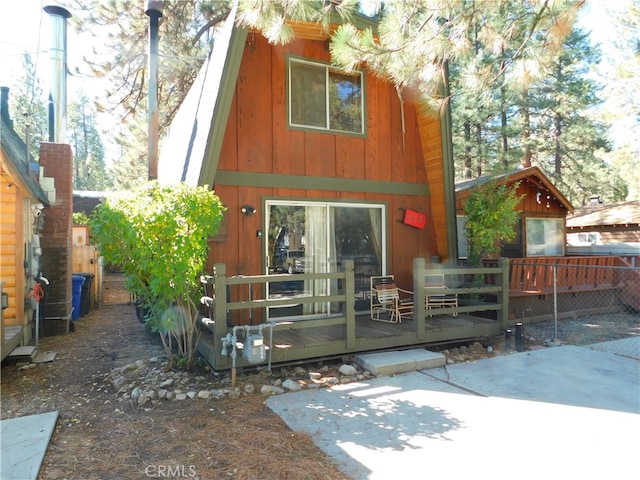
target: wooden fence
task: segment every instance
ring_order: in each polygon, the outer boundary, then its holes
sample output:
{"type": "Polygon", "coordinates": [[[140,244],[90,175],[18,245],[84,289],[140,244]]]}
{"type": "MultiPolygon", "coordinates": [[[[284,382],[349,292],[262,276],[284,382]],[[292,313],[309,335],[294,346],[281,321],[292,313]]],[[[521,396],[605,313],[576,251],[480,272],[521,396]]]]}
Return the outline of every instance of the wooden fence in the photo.
{"type": "Polygon", "coordinates": [[[595,312],[622,308],[626,305],[640,310],[640,269],[631,267],[636,261],[636,257],[598,256],[586,256],[582,257],[542,257],[510,259],[510,269],[509,292],[513,309],[512,316],[527,311],[533,317],[543,318],[551,313],[554,301],[557,305],[558,299],[566,299],[566,315],[574,315],[582,311],[590,311],[595,312]],[[530,302],[527,298],[537,298],[539,302],[530,302]]]}

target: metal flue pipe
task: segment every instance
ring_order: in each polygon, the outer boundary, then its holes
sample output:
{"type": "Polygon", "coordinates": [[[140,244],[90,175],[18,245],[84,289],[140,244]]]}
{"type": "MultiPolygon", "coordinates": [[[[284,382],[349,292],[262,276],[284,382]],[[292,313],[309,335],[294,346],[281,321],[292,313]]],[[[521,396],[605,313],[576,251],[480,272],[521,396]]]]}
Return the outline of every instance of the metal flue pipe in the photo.
{"type": "Polygon", "coordinates": [[[44,7],[44,11],[50,15],[52,30],[52,43],[50,49],[50,56],[52,71],[50,94],[49,142],[62,143],[66,140],[66,114],[67,92],[67,19],[71,17],[69,11],[62,7],[57,5],[49,5],[44,7]]]}
{"type": "Polygon", "coordinates": [[[155,0],[145,0],[145,13],[149,18],[149,43],[148,66],[149,77],[148,80],[148,180],[156,180],[158,176],[158,153],[159,131],[158,102],[158,68],[159,20],[162,16],[163,1],[155,0]]]}

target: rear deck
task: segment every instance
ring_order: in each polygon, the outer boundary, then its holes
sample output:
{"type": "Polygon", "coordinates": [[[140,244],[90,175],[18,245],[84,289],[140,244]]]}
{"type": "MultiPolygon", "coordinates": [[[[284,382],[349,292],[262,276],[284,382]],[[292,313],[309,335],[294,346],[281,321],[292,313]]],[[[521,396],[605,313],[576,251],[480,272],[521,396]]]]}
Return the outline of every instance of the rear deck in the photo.
{"type": "MultiPolygon", "coordinates": [[[[321,325],[310,327],[303,327],[304,321],[291,321],[281,320],[274,323],[273,335],[270,339],[268,329],[265,335],[265,342],[272,350],[272,362],[278,363],[381,350],[436,344],[499,334],[502,330],[495,320],[461,314],[455,317],[451,315],[439,315],[429,318],[425,323],[423,334],[418,338],[415,320],[409,320],[402,323],[384,323],[371,320],[368,314],[357,316],[355,322],[355,346],[347,349],[344,342],[345,334],[345,324],[321,325]]],[[[206,330],[201,340],[200,353],[208,353],[207,358],[215,353],[215,336],[211,330],[206,330]]]]}

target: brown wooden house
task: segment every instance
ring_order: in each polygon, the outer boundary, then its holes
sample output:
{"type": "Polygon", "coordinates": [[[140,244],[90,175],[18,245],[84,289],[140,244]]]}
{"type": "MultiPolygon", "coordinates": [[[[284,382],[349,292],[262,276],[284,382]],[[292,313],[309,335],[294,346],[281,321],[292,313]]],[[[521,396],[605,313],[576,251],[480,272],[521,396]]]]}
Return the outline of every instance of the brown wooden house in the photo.
{"type": "MultiPolygon", "coordinates": [[[[455,240],[453,176],[449,142],[449,116],[425,116],[411,93],[398,93],[393,85],[374,77],[365,68],[350,75],[333,69],[327,42],[330,35],[317,24],[294,24],[295,40],[284,46],[270,45],[260,33],[235,27],[233,12],[160,147],[159,181],[211,185],[227,208],[221,232],[213,242],[209,263],[224,262],[230,275],[280,274],[281,259],[290,251],[305,252],[298,260],[297,272],[319,272],[336,270],[346,258],[355,260],[357,296],[365,300],[370,276],[393,273],[401,285],[412,285],[412,259],[439,257],[443,262],[455,257],[455,240]]],[[[362,26],[371,25],[371,20],[362,18],[362,26]]]]}
{"type": "MultiPolygon", "coordinates": [[[[331,33],[316,24],[294,24],[295,39],[285,45],[272,45],[258,32],[237,28],[233,11],[160,146],[158,179],[162,184],[182,182],[213,187],[227,209],[220,232],[212,239],[207,271],[214,273],[215,304],[198,349],[215,368],[231,368],[228,348],[242,329],[274,327],[270,345],[274,363],[388,348],[403,347],[499,333],[505,324],[506,268],[503,263],[491,273],[500,283],[485,288],[498,293],[499,302],[485,307],[494,312],[493,319],[467,316],[478,307],[469,305],[445,308],[436,316],[426,313],[422,282],[426,269],[457,261],[453,165],[449,115],[427,115],[407,88],[401,93],[391,84],[373,76],[366,68],[347,74],[332,67],[328,44],[331,33]],[[371,277],[390,274],[401,288],[416,290],[416,319],[399,326],[370,319],[371,277]]],[[[375,27],[370,19],[362,18],[361,25],[375,27]]]]}
{"type": "Polygon", "coordinates": [[[566,239],[566,216],[574,210],[571,204],[538,167],[527,167],[496,176],[486,175],[474,179],[455,182],[456,198],[456,213],[458,221],[458,246],[459,258],[465,259],[468,251],[467,241],[464,232],[465,217],[464,208],[466,200],[473,191],[494,184],[512,186],[517,184],[517,195],[524,195],[517,209],[521,212],[521,217],[516,227],[516,236],[513,242],[502,244],[500,256],[512,258],[555,256],[564,256],[566,239]]]}

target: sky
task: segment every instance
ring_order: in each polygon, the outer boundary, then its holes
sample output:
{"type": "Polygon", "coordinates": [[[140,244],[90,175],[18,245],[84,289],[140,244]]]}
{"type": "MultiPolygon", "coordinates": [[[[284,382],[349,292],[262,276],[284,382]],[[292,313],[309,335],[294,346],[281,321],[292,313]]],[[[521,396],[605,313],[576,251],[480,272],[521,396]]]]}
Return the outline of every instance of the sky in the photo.
{"type": "MultiPolygon", "coordinates": [[[[49,84],[52,74],[49,48],[52,43],[51,16],[44,11],[44,6],[60,4],[54,0],[0,0],[0,74],[0,86],[6,86],[10,88],[9,102],[11,103],[11,93],[22,75],[23,54],[29,53],[39,73],[40,85],[46,98],[49,91],[49,84]]],[[[89,32],[77,33],[69,21],[67,27],[67,62],[69,71],[76,72],[83,62],[83,56],[89,56],[96,41],[89,32]]],[[[91,99],[94,95],[99,96],[105,89],[103,79],[87,76],[82,77],[72,73],[67,76],[67,98],[68,104],[84,94],[91,99]]],[[[108,114],[98,114],[98,129],[104,132],[112,131],[119,120],[108,114]]],[[[117,154],[117,150],[109,135],[103,135],[102,139],[106,152],[105,160],[109,165],[117,154]]],[[[13,122],[20,121],[17,117],[13,122]]]]}
{"type": "MultiPolygon", "coordinates": [[[[25,52],[29,53],[36,64],[42,78],[44,91],[50,74],[49,47],[51,43],[51,20],[49,16],[43,9],[45,5],[55,5],[56,1],[46,0],[0,0],[0,10],[2,14],[0,18],[0,86],[6,86],[13,87],[21,73],[22,57],[25,52]]],[[[70,25],[67,30],[68,44],[68,62],[71,70],[82,61],[82,48],[86,53],[93,39],[89,33],[78,35],[70,25]]],[[[81,79],[68,78],[68,93],[82,88],[82,84],[91,79],[81,79]]]]}
{"type": "MultiPolygon", "coordinates": [[[[21,74],[22,57],[25,52],[29,52],[40,74],[42,88],[46,96],[51,72],[48,49],[51,43],[51,20],[48,14],[42,10],[44,6],[57,3],[52,0],[0,0],[0,75],[0,86],[9,86],[12,90],[21,74]]],[[[579,22],[582,27],[592,32],[592,40],[602,44],[605,55],[614,37],[612,25],[607,14],[608,9],[620,8],[627,0],[588,0],[579,22]]],[[[67,30],[68,46],[68,61],[69,69],[72,73],[81,65],[83,55],[90,55],[92,43],[96,41],[89,32],[78,33],[69,25],[67,30]]],[[[80,77],[70,75],[67,81],[68,100],[71,101],[83,92],[90,97],[94,94],[98,95],[103,89],[100,78],[80,77]]],[[[108,131],[113,118],[99,120],[108,131]]]]}

